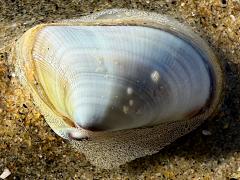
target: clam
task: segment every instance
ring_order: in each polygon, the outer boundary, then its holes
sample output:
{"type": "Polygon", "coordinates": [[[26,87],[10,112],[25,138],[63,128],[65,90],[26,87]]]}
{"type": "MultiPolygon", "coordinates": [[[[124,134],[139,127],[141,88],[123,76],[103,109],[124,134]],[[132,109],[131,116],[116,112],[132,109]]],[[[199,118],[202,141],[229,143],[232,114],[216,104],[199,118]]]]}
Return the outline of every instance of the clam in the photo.
{"type": "Polygon", "coordinates": [[[105,168],[115,167],[137,158],[155,153],[177,138],[191,131],[216,112],[221,100],[223,77],[221,67],[217,58],[207,44],[188,27],[168,17],[158,14],[134,10],[114,9],[105,11],[78,19],[66,20],[54,23],[42,24],[36,26],[27,31],[17,42],[14,50],[16,63],[16,71],[21,82],[31,93],[36,104],[55,133],[71,142],[79,150],[85,154],[92,164],[105,168]]]}

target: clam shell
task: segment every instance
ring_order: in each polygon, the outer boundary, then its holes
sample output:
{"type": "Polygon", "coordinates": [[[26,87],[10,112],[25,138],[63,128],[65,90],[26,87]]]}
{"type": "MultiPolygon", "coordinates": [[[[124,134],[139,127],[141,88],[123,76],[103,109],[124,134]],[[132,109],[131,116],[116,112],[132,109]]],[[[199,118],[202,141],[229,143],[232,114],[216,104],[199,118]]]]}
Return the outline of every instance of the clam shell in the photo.
{"type": "Polygon", "coordinates": [[[220,103],[223,83],[222,71],[218,60],[207,44],[187,27],[172,19],[162,15],[140,11],[119,9],[105,11],[79,19],[62,21],[61,22],[38,25],[29,30],[18,40],[15,48],[17,73],[21,82],[33,95],[34,101],[44,115],[46,120],[52,129],[63,138],[70,139],[77,149],[84,153],[93,164],[105,168],[111,168],[125,163],[139,157],[155,153],[174,140],[197,127],[200,123],[214,113],[220,103]]]}

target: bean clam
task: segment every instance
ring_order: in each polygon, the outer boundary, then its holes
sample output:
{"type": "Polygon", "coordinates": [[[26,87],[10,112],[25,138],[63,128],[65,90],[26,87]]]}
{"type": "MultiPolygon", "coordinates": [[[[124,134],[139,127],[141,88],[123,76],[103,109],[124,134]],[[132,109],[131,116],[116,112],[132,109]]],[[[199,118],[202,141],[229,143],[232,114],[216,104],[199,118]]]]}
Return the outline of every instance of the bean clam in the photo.
{"type": "Polygon", "coordinates": [[[37,25],[26,32],[17,42],[15,47],[16,71],[22,84],[32,93],[35,103],[43,114],[50,127],[60,136],[71,141],[77,149],[84,153],[90,162],[103,168],[110,168],[118,166],[139,157],[152,154],[157,152],[166,145],[197,127],[204,120],[214,114],[220,103],[223,86],[223,77],[221,67],[217,58],[207,44],[188,27],[168,17],[158,14],[134,10],[112,9],[78,19],[69,20],[53,23],[37,25]]]}

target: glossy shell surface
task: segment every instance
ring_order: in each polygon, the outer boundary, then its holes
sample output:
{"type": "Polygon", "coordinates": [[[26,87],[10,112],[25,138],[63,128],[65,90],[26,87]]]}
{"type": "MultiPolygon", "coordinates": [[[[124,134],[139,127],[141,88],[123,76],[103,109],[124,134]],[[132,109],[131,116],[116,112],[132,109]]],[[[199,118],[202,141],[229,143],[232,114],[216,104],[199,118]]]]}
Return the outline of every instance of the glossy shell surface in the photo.
{"type": "Polygon", "coordinates": [[[45,116],[46,120],[53,130],[63,138],[70,139],[77,149],[84,153],[93,164],[106,168],[114,167],[141,156],[154,153],[180,136],[185,134],[196,127],[205,119],[214,113],[220,102],[223,84],[221,68],[214,54],[205,42],[188,28],[174,20],[158,14],[137,11],[118,9],[120,10],[109,10],[93,15],[79,19],[39,25],[29,30],[18,40],[15,50],[16,54],[17,72],[22,83],[32,94],[36,104],[45,116]]]}

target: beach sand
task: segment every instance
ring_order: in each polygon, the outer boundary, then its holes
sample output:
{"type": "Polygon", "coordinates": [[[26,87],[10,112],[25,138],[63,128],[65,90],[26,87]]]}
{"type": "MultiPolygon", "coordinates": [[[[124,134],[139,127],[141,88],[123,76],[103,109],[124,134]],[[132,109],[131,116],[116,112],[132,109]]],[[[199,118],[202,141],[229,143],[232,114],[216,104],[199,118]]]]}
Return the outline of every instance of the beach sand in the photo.
{"type": "Polygon", "coordinates": [[[102,0],[98,1],[94,0],[85,1],[81,0],[58,1],[48,0],[33,1],[29,0],[0,0],[0,174],[7,168],[11,173],[8,179],[205,179],[240,179],[240,0],[178,0],[102,0]],[[14,67],[9,60],[11,43],[24,33],[28,29],[39,23],[52,22],[63,19],[75,18],[108,8],[122,8],[146,10],[169,15],[189,25],[207,41],[225,67],[226,87],[225,98],[217,116],[207,120],[198,129],[179,139],[155,155],[140,158],[113,170],[102,170],[91,165],[80,152],[76,152],[67,142],[56,135],[45,122],[43,117],[34,105],[30,94],[21,87],[14,71],[14,67]]]}

